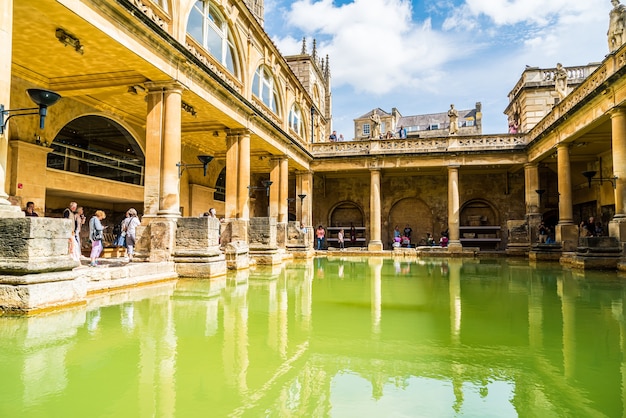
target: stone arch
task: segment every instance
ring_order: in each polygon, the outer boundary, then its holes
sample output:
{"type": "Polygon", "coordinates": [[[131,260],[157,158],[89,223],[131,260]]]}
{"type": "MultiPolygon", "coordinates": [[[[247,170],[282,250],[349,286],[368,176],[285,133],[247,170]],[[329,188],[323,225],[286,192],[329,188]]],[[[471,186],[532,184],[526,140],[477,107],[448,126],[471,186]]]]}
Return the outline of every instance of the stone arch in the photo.
{"type": "Polygon", "coordinates": [[[68,122],[58,131],[51,145],[52,149],[47,158],[47,167],[132,184],[143,185],[143,174],[145,170],[145,157],[142,148],[131,132],[120,123],[111,118],[99,115],[83,115],[68,122]]]}
{"type": "Polygon", "coordinates": [[[463,204],[460,210],[460,226],[500,225],[499,214],[497,210],[493,204],[487,200],[483,199],[472,199],[463,204]]]}
{"type": "Polygon", "coordinates": [[[413,198],[404,198],[394,203],[389,211],[388,220],[387,236],[383,235],[382,239],[384,244],[392,243],[393,237],[393,232],[396,225],[400,226],[398,227],[402,232],[407,224],[412,228],[411,241],[411,245],[419,245],[422,241],[425,245],[426,233],[433,233],[433,215],[432,210],[425,202],[420,199],[412,197],[413,198]]]}
{"type": "Polygon", "coordinates": [[[344,201],[337,204],[332,208],[331,208],[328,222],[328,226],[335,227],[348,227],[353,223],[355,227],[361,227],[365,226],[365,217],[362,208],[355,203],[350,201],[344,201]]]}

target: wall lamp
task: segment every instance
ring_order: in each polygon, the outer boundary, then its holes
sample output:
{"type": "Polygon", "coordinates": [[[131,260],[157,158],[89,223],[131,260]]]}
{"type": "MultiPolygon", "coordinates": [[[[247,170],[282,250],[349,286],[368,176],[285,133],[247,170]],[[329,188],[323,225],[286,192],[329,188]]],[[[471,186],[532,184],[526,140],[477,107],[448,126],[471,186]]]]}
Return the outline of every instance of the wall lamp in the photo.
{"type": "Polygon", "coordinates": [[[270,194],[270,187],[273,183],[273,182],[269,180],[265,180],[263,181],[262,182],[263,186],[248,186],[249,192],[249,196],[253,195],[252,194],[252,191],[257,190],[264,190],[266,191],[266,195],[269,196],[270,194]]]}
{"type": "Polygon", "coordinates": [[[301,204],[302,206],[304,198],[308,195],[305,194],[299,194],[298,197],[300,198],[301,204]]]}
{"type": "Polygon", "coordinates": [[[68,33],[61,28],[57,28],[55,34],[56,38],[62,43],[66,46],[70,46],[78,53],[82,55],[84,54],[84,48],[81,44],[78,38],[68,33]]]}
{"type": "Polygon", "coordinates": [[[594,178],[597,173],[596,171],[585,171],[581,173],[583,176],[587,178],[589,187],[590,189],[592,181],[596,181],[600,182],[601,185],[603,181],[607,181],[611,183],[614,189],[616,189],[616,181],[619,177],[615,176],[607,178],[603,178],[600,174],[600,178],[594,178]]]}
{"type": "Polygon", "coordinates": [[[176,165],[178,168],[179,179],[181,176],[185,169],[192,168],[203,168],[205,177],[207,173],[207,167],[209,163],[213,160],[214,156],[204,155],[200,155],[196,157],[202,162],[198,164],[190,164],[179,162],[176,165]]]}
{"type": "Polygon", "coordinates": [[[5,110],[4,105],[0,105],[0,135],[4,134],[5,129],[9,119],[13,117],[39,114],[40,118],[40,129],[44,129],[44,124],[47,113],[47,107],[55,104],[61,97],[59,94],[51,91],[39,89],[28,89],[27,92],[32,101],[38,105],[38,107],[32,108],[11,109],[5,110]],[[8,116],[6,120],[4,116],[8,116]],[[37,113],[32,111],[37,110],[37,113]],[[13,112],[20,112],[16,114],[13,112]]]}
{"type": "MultiPolygon", "coordinates": [[[[539,189],[534,191],[539,195],[539,201],[541,202],[543,194],[547,191],[544,189],[539,189]]],[[[555,193],[553,194],[548,194],[548,196],[555,196],[558,198],[560,195],[560,193],[555,193]]]]}

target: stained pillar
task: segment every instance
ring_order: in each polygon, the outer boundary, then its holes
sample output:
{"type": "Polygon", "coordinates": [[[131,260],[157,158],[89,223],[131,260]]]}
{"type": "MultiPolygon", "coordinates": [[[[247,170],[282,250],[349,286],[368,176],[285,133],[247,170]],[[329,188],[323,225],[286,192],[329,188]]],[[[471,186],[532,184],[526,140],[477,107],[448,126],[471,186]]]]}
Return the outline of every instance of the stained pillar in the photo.
{"type": "Polygon", "coordinates": [[[563,251],[568,252],[575,251],[578,243],[578,230],[573,221],[572,191],[571,176],[571,169],[569,149],[569,144],[560,143],[557,147],[558,192],[559,194],[559,222],[556,228],[556,241],[561,243],[563,251]]]}
{"type": "Polygon", "coordinates": [[[528,231],[529,241],[531,245],[538,241],[538,228],[542,218],[541,209],[541,197],[536,191],[540,189],[539,172],[539,167],[537,163],[528,163],[524,165],[525,181],[525,193],[526,217],[528,224],[528,231]]]}
{"type": "Polygon", "coordinates": [[[612,136],[612,145],[613,175],[617,177],[615,191],[615,215],[609,224],[609,235],[617,238],[621,243],[626,242],[626,109],[618,108],[611,112],[612,136]]]}
{"type": "Polygon", "coordinates": [[[270,187],[269,202],[269,212],[268,216],[276,218],[278,222],[280,206],[280,180],[281,178],[280,173],[281,167],[280,163],[280,159],[274,158],[271,160],[270,181],[272,181],[272,186],[270,187]]]}
{"type": "Polygon", "coordinates": [[[449,239],[448,248],[452,251],[460,251],[461,247],[460,236],[460,202],[459,179],[459,165],[452,165],[448,167],[448,225],[449,239]]]}
{"type": "Polygon", "coordinates": [[[238,181],[238,176],[236,175],[238,172],[238,136],[228,131],[226,138],[226,171],[225,194],[225,219],[234,219],[238,217],[237,211],[238,181]]]}
{"type": "Polygon", "coordinates": [[[296,206],[299,219],[305,227],[309,227],[313,225],[312,220],[312,203],[313,175],[311,171],[298,171],[296,174],[296,206]],[[299,195],[306,196],[301,199],[299,195]]]}
{"type": "Polygon", "coordinates": [[[238,191],[237,208],[238,218],[246,221],[249,220],[249,191],[248,187],[250,184],[250,132],[246,130],[240,132],[238,140],[239,145],[238,166],[237,177],[238,175],[238,191]]]}
{"type": "Polygon", "coordinates": [[[164,102],[162,155],[160,195],[158,216],[180,217],[180,184],[177,165],[181,160],[181,125],[182,117],[181,113],[182,93],[183,90],[181,85],[177,83],[170,83],[163,87],[163,98],[164,102]]]}
{"type": "Polygon", "coordinates": [[[380,180],[381,173],[379,168],[370,168],[370,178],[371,182],[370,189],[370,240],[368,244],[368,251],[379,251],[383,249],[381,238],[381,203],[380,180]]]}

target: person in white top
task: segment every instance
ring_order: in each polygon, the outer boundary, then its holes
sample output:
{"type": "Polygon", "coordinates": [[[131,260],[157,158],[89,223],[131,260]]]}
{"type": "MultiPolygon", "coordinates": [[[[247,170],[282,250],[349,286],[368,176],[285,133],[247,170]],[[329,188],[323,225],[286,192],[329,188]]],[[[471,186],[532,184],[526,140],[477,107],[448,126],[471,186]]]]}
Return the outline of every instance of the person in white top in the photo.
{"type": "Polygon", "coordinates": [[[141,223],[138,217],[136,209],[130,208],[127,213],[128,213],[129,217],[127,217],[122,228],[123,231],[126,232],[126,239],[127,255],[129,259],[129,263],[133,261],[134,249],[136,242],[136,227],[141,223]]]}

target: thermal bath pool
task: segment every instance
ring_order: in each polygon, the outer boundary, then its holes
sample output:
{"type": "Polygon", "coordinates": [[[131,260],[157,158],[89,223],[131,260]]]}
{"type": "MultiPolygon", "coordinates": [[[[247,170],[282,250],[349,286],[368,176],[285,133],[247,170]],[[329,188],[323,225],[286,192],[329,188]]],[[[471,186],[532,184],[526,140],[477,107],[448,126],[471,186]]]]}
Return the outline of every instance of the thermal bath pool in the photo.
{"type": "Polygon", "coordinates": [[[0,318],[0,417],[521,417],[624,416],[626,409],[626,331],[624,319],[625,278],[612,273],[572,272],[551,264],[530,266],[527,261],[434,259],[427,260],[350,258],[318,258],[277,268],[237,272],[218,280],[180,280],[90,297],[87,305],[33,316],[0,318]]]}

